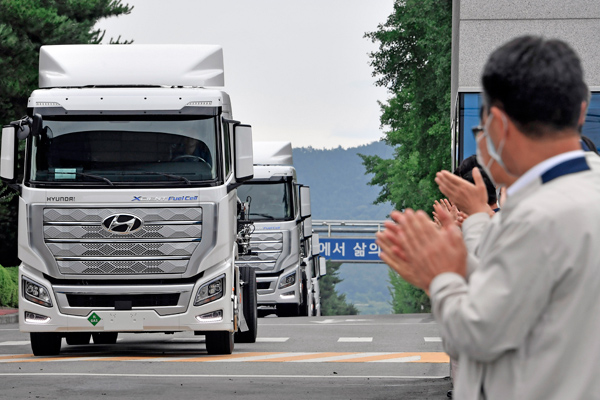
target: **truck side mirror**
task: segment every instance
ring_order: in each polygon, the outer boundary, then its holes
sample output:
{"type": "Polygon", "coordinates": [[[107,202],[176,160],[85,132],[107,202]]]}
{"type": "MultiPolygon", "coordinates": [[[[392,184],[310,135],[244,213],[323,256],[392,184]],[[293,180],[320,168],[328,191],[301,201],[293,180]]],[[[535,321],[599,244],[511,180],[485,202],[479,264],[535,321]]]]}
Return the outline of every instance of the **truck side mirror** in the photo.
{"type": "Polygon", "coordinates": [[[300,186],[300,214],[301,218],[306,218],[310,216],[311,216],[310,190],[311,189],[307,186],[300,186]]]}
{"type": "Polygon", "coordinates": [[[303,236],[306,238],[308,238],[312,236],[313,235],[312,230],[312,219],[310,216],[303,221],[303,236]]]}
{"type": "Polygon", "coordinates": [[[319,259],[319,276],[325,276],[326,274],[326,259],[321,257],[319,259]]]}
{"type": "Polygon", "coordinates": [[[235,169],[235,177],[237,182],[245,181],[253,178],[254,173],[253,160],[252,127],[248,125],[235,124],[234,126],[235,162],[236,160],[235,169]]]}
{"type": "Polygon", "coordinates": [[[17,151],[16,142],[16,128],[12,125],[3,126],[2,133],[2,141],[0,157],[0,177],[3,181],[12,183],[15,179],[15,163],[17,151]]]}
{"type": "Polygon", "coordinates": [[[318,256],[320,253],[320,247],[319,236],[318,234],[314,234],[311,239],[312,241],[312,255],[314,256],[318,256]]]}

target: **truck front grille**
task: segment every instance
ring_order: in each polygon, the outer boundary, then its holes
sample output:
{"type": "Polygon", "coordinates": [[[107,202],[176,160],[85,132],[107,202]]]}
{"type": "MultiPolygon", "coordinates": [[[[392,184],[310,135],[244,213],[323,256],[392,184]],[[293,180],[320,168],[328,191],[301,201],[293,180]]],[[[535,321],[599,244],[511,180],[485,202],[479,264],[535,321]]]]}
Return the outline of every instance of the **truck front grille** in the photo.
{"type": "Polygon", "coordinates": [[[116,208],[112,209],[96,208],[45,208],[43,212],[43,231],[45,243],[55,259],[61,273],[69,275],[112,275],[181,274],[185,272],[192,254],[202,239],[202,207],[173,207],[171,208],[116,208]],[[110,231],[107,221],[117,215],[125,215],[143,221],[132,233],[123,233],[116,230],[110,231]]]}
{"type": "Polygon", "coordinates": [[[241,255],[235,263],[239,266],[251,266],[263,271],[271,271],[275,269],[277,261],[281,255],[283,250],[283,233],[279,232],[274,232],[272,233],[253,233],[250,242],[250,254],[246,255],[241,255]]]}

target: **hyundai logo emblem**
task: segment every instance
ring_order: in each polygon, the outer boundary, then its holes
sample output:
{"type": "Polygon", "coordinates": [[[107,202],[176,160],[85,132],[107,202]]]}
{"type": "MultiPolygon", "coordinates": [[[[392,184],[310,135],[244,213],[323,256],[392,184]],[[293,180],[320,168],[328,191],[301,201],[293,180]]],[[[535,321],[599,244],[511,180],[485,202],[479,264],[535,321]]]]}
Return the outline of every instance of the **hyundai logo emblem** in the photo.
{"type": "Polygon", "coordinates": [[[139,218],[133,215],[127,214],[115,214],[105,218],[102,222],[102,227],[107,231],[111,233],[118,234],[130,234],[135,232],[139,230],[143,225],[143,221],[139,218]]]}

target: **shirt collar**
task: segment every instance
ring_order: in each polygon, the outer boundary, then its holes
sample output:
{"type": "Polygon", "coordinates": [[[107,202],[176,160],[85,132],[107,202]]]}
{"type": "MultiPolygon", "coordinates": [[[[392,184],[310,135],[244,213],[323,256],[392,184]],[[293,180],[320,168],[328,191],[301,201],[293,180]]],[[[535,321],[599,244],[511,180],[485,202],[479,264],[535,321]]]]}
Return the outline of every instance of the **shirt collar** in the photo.
{"type": "Polygon", "coordinates": [[[539,178],[547,171],[557,165],[566,161],[585,156],[584,150],[574,150],[557,155],[543,161],[531,168],[526,172],[509,187],[507,189],[507,196],[512,196],[535,180],[539,178]]]}

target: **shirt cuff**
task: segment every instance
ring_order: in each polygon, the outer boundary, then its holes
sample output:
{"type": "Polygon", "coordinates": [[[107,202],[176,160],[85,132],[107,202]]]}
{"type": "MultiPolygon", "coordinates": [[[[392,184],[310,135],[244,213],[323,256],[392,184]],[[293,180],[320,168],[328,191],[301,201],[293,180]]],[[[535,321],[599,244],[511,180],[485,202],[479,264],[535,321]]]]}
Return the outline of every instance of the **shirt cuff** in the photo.
{"type": "Polygon", "coordinates": [[[489,214],[482,212],[474,214],[471,215],[463,222],[462,227],[463,232],[467,231],[472,227],[480,224],[489,222],[491,218],[489,214]]]}
{"type": "Polygon", "coordinates": [[[466,285],[467,283],[464,277],[456,273],[452,272],[446,272],[438,275],[432,280],[429,287],[429,291],[430,297],[433,302],[439,292],[440,292],[449,285],[454,284],[459,284],[466,285]]]}

